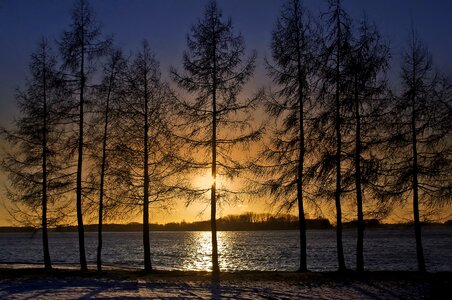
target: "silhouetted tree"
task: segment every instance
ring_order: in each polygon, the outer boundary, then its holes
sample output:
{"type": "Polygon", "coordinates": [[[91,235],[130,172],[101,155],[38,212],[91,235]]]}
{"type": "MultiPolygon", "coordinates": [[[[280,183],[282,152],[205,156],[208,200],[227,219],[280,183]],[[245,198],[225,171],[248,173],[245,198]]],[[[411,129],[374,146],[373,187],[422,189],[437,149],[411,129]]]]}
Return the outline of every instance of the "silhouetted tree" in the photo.
{"type": "Polygon", "coordinates": [[[329,11],[324,15],[327,19],[328,30],[324,39],[324,48],[322,56],[323,61],[322,66],[323,71],[324,87],[321,96],[324,101],[324,111],[318,115],[318,122],[320,129],[319,136],[324,143],[319,144],[319,159],[318,174],[324,182],[318,186],[324,190],[326,196],[330,197],[331,193],[327,188],[332,181],[332,177],[335,176],[335,186],[334,195],[336,211],[336,228],[337,246],[338,264],[341,271],[346,269],[344,257],[342,238],[342,219],[341,196],[343,190],[342,183],[341,163],[343,159],[342,139],[343,131],[342,127],[343,123],[343,116],[345,92],[347,77],[345,70],[347,60],[347,56],[350,50],[351,34],[351,22],[347,14],[343,8],[340,0],[329,0],[329,11]],[[331,132],[334,127],[334,136],[331,132]],[[332,173],[333,168],[335,174],[332,173]]]}
{"type": "Polygon", "coordinates": [[[145,271],[152,271],[149,232],[149,208],[151,204],[163,206],[167,205],[168,201],[179,195],[178,181],[175,177],[184,170],[179,163],[175,154],[180,146],[177,141],[171,133],[171,126],[168,121],[170,113],[169,111],[172,94],[167,84],[162,81],[158,63],[151,51],[148,43],[144,40],[141,51],[137,55],[129,68],[127,77],[127,97],[122,106],[122,118],[120,124],[123,135],[121,140],[123,156],[118,168],[122,171],[121,179],[130,187],[125,197],[131,206],[142,207],[143,219],[143,237],[144,265],[145,271]]]}
{"type": "Polygon", "coordinates": [[[84,234],[82,204],[82,182],[84,138],[85,106],[87,92],[89,75],[92,74],[95,59],[105,54],[110,44],[110,39],[105,40],[101,39],[100,28],[90,7],[87,0],[77,0],[72,11],[70,29],[69,31],[65,31],[60,42],[60,50],[64,65],[64,68],[72,72],[70,80],[72,81],[74,93],[78,95],[78,104],[76,108],[78,117],[78,142],[76,147],[78,151],[76,185],[76,204],[79,239],[80,263],[82,272],[87,270],[84,240],[84,234]]]}
{"type": "Polygon", "coordinates": [[[102,266],[101,260],[102,244],[102,226],[104,218],[106,217],[104,212],[111,216],[118,206],[117,200],[121,198],[121,193],[125,189],[118,178],[118,172],[115,165],[122,152],[115,149],[123,133],[119,128],[121,114],[120,110],[121,104],[126,95],[125,84],[127,64],[120,50],[112,50],[103,66],[103,78],[101,83],[97,88],[96,99],[94,102],[94,109],[97,114],[93,118],[92,136],[98,135],[98,140],[97,147],[91,150],[94,159],[93,163],[97,176],[94,177],[99,180],[98,231],[97,266],[97,270],[101,272],[102,266]]]}
{"type": "Polygon", "coordinates": [[[388,67],[389,49],[382,39],[377,29],[364,18],[361,22],[357,32],[358,36],[353,43],[350,53],[345,57],[348,61],[345,69],[348,79],[347,87],[349,96],[345,103],[346,111],[350,112],[350,125],[354,126],[354,135],[349,141],[350,145],[348,153],[352,162],[350,176],[354,176],[354,187],[356,195],[357,213],[357,236],[356,267],[358,271],[364,271],[363,242],[364,236],[363,190],[365,186],[370,197],[374,198],[380,194],[378,190],[372,194],[372,190],[377,189],[379,169],[381,162],[374,153],[379,151],[380,142],[383,138],[380,134],[382,121],[387,105],[385,97],[386,93],[386,82],[383,74],[388,67]]]}
{"type": "Polygon", "coordinates": [[[395,196],[405,197],[412,196],[413,216],[415,233],[418,268],[421,273],[426,271],[422,242],[420,216],[420,204],[429,207],[450,203],[452,198],[451,189],[452,150],[451,137],[451,98],[443,98],[445,86],[439,85],[438,76],[433,70],[431,57],[426,47],[413,32],[407,48],[403,53],[401,74],[402,82],[402,95],[396,98],[396,103],[393,120],[397,132],[393,137],[390,150],[393,154],[391,168],[394,179],[390,187],[395,196]]]}
{"type": "MultiPolygon", "coordinates": [[[[22,204],[33,212],[39,215],[38,211],[41,207],[40,211],[45,269],[51,269],[51,262],[48,241],[48,225],[56,223],[62,216],[63,211],[57,211],[52,217],[48,217],[48,207],[56,204],[61,206],[58,210],[63,206],[63,194],[67,191],[69,183],[65,171],[66,164],[63,155],[63,146],[60,139],[64,134],[64,129],[61,125],[64,112],[64,87],[61,76],[56,69],[56,59],[47,41],[43,38],[36,51],[32,55],[29,67],[31,77],[27,81],[25,89],[17,92],[18,105],[23,115],[15,121],[15,129],[1,131],[11,146],[10,150],[1,162],[2,169],[8,173],[12,188],[8,190],[7,197],[14,202],[22,204]]],[[[24,212],[25,216],[29,217],[28,212],[24,212]]]]}
{"type": "Polygon", "coordinates": [[[246,100],[239,99],[238,95],[246,81],[250,78],[254,69],[255,54],[244,60],[245,48],[242,36],[234,33],[231,20],[223,21],[221,12],[218,8],[215,1],[210,1],[205,10],[203,19],[198,21],[192,28],[187,40],[188,49],[183,56],[184,74],[180,74],[176,70],[172,70],[172,76],[175,82],[190,94],[196,94],[196,98],[189,100],[181,100],[179,104],[181,108],[181,125],[186,129],[181,134],[187,143],[189,159],[193,168],[197,169],[210,168],[212,180],[211,189],[197,190],[204,193],[210,191],[212,246],[212,270],[214,274],[219,274],[216,213],[219,192],[225,197],[236,194],[225,186],[221,187],[217,186],[218,175],[233,179],[243,167],[240,161],[231,156],[232,149],[238,145],[258,139],[260,135],[260,130],[252,130],[249,120],[249,116],[245,114],[254,104],[257,98],[246,100]]]}
{"type": "Polygon", "coordinates": [[[306,123],[305,116],[310,110],[310,101],[313,95],[318,67],[317,62],[318,55],[316,46],[318,45],[317,36],[308,11],[304,8],[299,0],[289,0],[283,6],[272,35],[272,57],[275,64],[267,63],[267,68],[278,89],[269,96],[266,105],[267,109],[277,122],[280,120],[279,127],[273,134],[270,146],[264,150],[263,157],[272,164],[263,168],[266,178],[272,178],[263,185],[269,194],[273,197],[275,202],[290,210],[297,204],[300,229],[300,264],[299,271],[307,272],[306,237],[306,226],[304,208],[304,192],[307,188],[305,180],[304,170],[307,148],[306,141],[306,123]]]}

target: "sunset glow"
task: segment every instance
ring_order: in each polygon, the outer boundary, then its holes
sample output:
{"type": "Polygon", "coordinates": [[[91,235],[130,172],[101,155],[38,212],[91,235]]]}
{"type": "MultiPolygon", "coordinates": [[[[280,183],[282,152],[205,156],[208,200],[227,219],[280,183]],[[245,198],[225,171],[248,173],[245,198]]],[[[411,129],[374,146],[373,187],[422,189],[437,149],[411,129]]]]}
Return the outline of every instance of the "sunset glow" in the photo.
{"type": "Polygon", "coordinates": [[[211,175],[210,170],[206,170],[204,174],[195,175],[193,179],[193,183],[195,187],[201,189],[206,190],[210,190],[213,184],[216,183],[216,187],[217,189],[222,187],[222,181],[219,175],[215,176],[217,177],[215,178],[211,175]]]}
{"type": "Polygon", "coordinates": [[[449,294],[452,278],[452,68],[451,1],[367,0],[78,0],[0,1],[0,161],[0,299],[68,299],[91,298],[118,299],[389,299],[437,299],[449,294]]]}

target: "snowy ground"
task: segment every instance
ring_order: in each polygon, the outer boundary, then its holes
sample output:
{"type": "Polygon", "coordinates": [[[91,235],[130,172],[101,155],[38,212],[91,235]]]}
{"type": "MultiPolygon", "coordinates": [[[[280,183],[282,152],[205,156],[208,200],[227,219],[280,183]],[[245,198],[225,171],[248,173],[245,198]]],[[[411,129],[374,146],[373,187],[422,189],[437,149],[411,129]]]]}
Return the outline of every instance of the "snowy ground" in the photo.
{"type": "Polygon", "coordinates": [[[0,280],[0,299],[78,299],[101,298],[135,298],[168,299],[180,298],[187,299],[296,299],[304,298],[315,299],[418,299],[429,298],[430,292],[427,286],[420,285],[406,285],[402,287],[389,284],[365,284],[361,283],[317,285],[293,284],[278,282],[255,281],[249,282],[222,282],[217,284],[204,282],[148,282],[140,280],[112,280],[77,278],[69,279],[35,280],[0,280]]]}
{"type": "Polygon", "coordinates": [[[45,273],[38,269],[23,269],[15,270],[0,268],[0,299],[50,299],[129,298],[171,299],[179,298],[186,299],[298,299],[302,298],[315,299],[427,299],[440,297],[443,292],[450,291],[451,282],[451,273],[422,276],[411,273],[386,273],[374,274],[368,273],[362,276],[356,274],[340,275],[336,273],[315,273],[303,274],[283,272],[250,272],[222,274],[219,282],[212,282],[209,273],[191,272],[165,272],[147,275],[134,271],[116,271],[112,270],[99,275],[94,272],[84,274],[68,269],[45,273]]]}

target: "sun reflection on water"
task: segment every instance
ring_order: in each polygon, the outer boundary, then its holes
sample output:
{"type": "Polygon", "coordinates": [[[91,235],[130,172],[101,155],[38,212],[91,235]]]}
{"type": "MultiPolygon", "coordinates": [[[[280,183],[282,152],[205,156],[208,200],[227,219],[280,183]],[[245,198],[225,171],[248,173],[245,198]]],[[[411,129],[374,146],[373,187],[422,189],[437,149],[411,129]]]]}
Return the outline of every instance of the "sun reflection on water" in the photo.
{"type": "MultiPolygon", "coordinates": [[[[195,270],[210,271],[212,270],[212,237],[211,232],[205,231],[200,232],[192,232],[192,238],[191,249],[187,249],[190,253],[193,259],[192,261],[188,262],[188,266],[185,266],[189,269],[195,270]]],[[[219,258],[220,268],[223,268],[225,264],[222,260],[222,255],[223,251],[231,246],[227,244],[228,239],[225,235],[225,232],[217,232],[218,248],[218,252],[219,258]]]]}

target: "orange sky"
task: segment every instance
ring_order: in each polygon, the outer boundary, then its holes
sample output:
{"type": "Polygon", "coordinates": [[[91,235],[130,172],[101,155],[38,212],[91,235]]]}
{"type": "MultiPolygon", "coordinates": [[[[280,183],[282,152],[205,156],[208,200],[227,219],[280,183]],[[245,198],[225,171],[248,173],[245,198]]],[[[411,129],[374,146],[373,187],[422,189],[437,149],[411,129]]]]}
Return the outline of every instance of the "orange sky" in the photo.
{"type": "MultiPolygon", "coordinates": [[[[184,221],[188,222],[206,220],[210,218],[210,209],[208,198],[204,201],[199,201],[186,207],[183,200],[175,201],[171,210],[150,209],[150,223],[156,223],[180,222],[184,221]]],[[[270,209],[264,198],[249,200],[239,203],[235,203],[222,205],[217,212],[218,218],[231,214],[239,214],[247,212],[260,213],[271,213],[276,211],[270,209]]],[[[396,207],[390,217],[383,221],[390,223],[411,221],[410,206],[409,202],[404,205],[400,205],[396,207]]],[[[2,205],[0,208],[0,226],[9,226],[13,225],[9,220],[10,218],[4,206],[9,205],[8,201],[4,198],[3,184],[1,188],[2,205]]],[[[325,217],[329,218],[331,222],[334,222],[334,217],[335,211],[333,205],[321,208],[325,214],[325,217]]],[[[443,222],[448,219],[452,219],[452,207],[443,208],[439,221],[443,222]]],[[[199,181],[200,187],[210,183],[209,176],[194,176],[194,180],[199,181]]],[[[127,218],[122,222],[142,222],[142,217],[140,213],[132,216],[128,220],[127,218]]],[[[355,216],[345,209],[347,204],[344,202],[344,221],[349,221],[355,216]]],[[[307,212],[307,218],[313,218],[317,216],[311,213],[308,207],[307,212]]],[[[5,178],[4,174],[0,174],[0,181],[5,183],[5,178]]],[[[89,219],[85,216],[85,223],[90,223],[89,219]]],[[[72,222],[75,224],[75,217],[72,222]]],[[[74,212],[75,210],[75,200],[74,202],[74,212]]],[[[291,213],[296,214],[295,210],[291,213]]]]}

